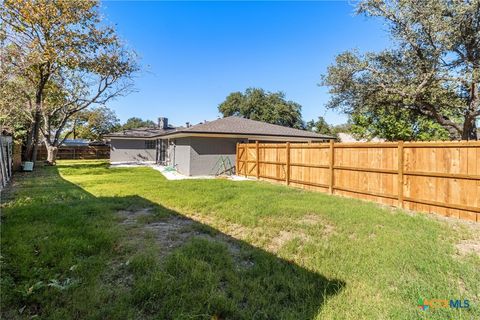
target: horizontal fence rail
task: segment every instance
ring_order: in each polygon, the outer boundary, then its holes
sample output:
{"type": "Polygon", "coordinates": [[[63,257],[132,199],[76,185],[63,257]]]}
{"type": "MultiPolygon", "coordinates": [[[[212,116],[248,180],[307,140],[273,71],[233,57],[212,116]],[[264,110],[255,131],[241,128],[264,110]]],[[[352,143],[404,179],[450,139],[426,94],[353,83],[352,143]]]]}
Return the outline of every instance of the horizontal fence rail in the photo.
{"type": "MultiPolygon", "coordinates": [[[[57,159],[109,159],[110,155],[110,146],[77,146],[73,147],[59,146],[57,154],[57,159]]],[[[47,151],[44,145],[39,149],[38,160],[47,160],[47,151]]]]}
{"type": "Polygon", "coordinates": [[[278,182],[297,187],[368,200],[412,210],[432,213],[480,222],[480,141],[440,142],[397,142],[375,143],[331,143],[246,143],[237,145],[236,172],[240,175],[278,182]]]}

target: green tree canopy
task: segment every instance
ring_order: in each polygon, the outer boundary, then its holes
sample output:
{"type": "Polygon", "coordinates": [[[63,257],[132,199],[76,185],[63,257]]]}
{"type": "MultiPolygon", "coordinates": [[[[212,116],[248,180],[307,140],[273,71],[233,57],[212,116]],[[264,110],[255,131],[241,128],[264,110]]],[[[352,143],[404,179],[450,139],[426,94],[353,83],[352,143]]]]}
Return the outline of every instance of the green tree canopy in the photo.
{"type": "Polygon", "coordinates": [[[244,93],[240,92],[234,92],[227,96],[226,100],[219,105],[218,110],[225,117],[234,115],[241,116],[246,118],[289,127],[303,129],[303,124],[301,116],[301,105],[295,102],[286,100],[283,92],[267,92],[262,89],[256,88],[247,88],[244,93]]]}
{"type": "Polygon", "coordinates": [[[70,135],[64,132],[73,116],[93,105],[103,105],[111,99],[129,93],[133,84],[132,76],[138,69],[135,52],[126,49],[113,28],[102,22],[98,1],[24,0],[4,0],[0,8],[2,51],[2,61],[10,70],[8,81],[27,84],[22,92],[25,102],[23,110],[32,121],[27,146],[25,158],[34,161],[41,131],[48,153],[48,162],[55,163],[57,147],[63,142],[62,137],[70,135]]]}
{"type": "Polygon", "coordinates": [[[306,123],[306,130],[315,132],[320,134],[329,135],[334,137],[338,139],[338,133],[344,132],[347,133],[352,133],[352,124],[348,123],[336,125],[332,125],[328,124],[324,117],[319,116],[317,121],[311,120],[306,123]]]}
{"type": "Polygon", "coordinates": [[[306,123],[306,130],[313,131],[320,134],[331,135],[333,131],[332,130],[332,126],[327,123],[325,119],[321,116],[319,116],[317,121],[311,120],[306,123]]]}
{"type": "Polygon", "coordinates": [[[371,17],[380,17],[385,21],[396,45],[392,48],[378,53],[360,54],[354,51],[345,52],[337,56],[335,64],[329,67],[327,73],[322,79],[322,84],[330,87],[331,98],[328,107],[344,111],[352,116],[352,121],[359,126],[366,126],[366,131],[388,139],[404,139],[410,137],[422,139],[448,136],[453,139],[477,139],[476,121],[480,115],[480,98],[479,94],[480,76],[480,1],[458,1],[436,0],[419,1],[411,0],[398,1],[366,0],[359,3],[358,13],[371,17]]]}
{"type": "Polygon", "coordinates": [[[0,62],[0,127],[7,127],[14,130],[14,139],[19,143],[26,139],[28,132],[32,125],[33,120],[30,106],[25,98],[24,91],[28,86],[24,83],[10,77],[10,71],[7,65],[0,62]]]}
{"type": "Polygon", "coordinates": [[[149,120],[142,120],[141,118],[135,117],[130,117],[121,127],[121,129],[125,130],[143,128],[150,128],[155,127],[155,123],[153,121],[149,120]]]}
{"type": "Polygon", "coordinates": [[[82,111],[77,114],[72,122],[72,132],[73,138],[78,138],[96,141],[102,140],[104,135],[120,129],[120,123],[114,111],[104,106],[100,106],[92,109],[82,111]]]}
{"type": "Polygon", "coordinates": [[[382,138],[388,141],[399,141],[397,140],[409,141],[449,140],[449,134],[447,130],[438,123],[431,119],[417,114],[408,109],[387,107],[385,108],[379,108],[365,109],[364,112],[356,112],[351,114],[350,119],[352,123],[350,131],[357,138],[369,140],[376,137],[382,138]]]}

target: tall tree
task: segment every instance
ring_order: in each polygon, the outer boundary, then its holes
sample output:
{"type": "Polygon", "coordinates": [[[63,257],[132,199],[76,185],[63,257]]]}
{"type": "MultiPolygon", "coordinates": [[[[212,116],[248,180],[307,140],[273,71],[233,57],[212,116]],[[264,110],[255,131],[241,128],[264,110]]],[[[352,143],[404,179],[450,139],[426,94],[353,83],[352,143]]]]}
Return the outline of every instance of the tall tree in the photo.
{"type": "Polygon", "coordinates": [[[388,141],[396,141],[400,140],[407,141],[449,140],[449,132],[437,122],[427,117],[420,116],[409,109],[386,107],[381,109],[377,108],[368,109],[363,112],[357,112],[350,115],[350,120],[352,124],[349,131],[356,137],[362,139],[382,138],[388,141]]]}
{"type": "Polygon", "coordinates": [[[10,78],[10,74],[8,68],[5,68],[6,65],[0,61],[0,127],[7,127],[13,129],[15,140],[20,143],[26,139],[29,128],[31,128],[33,120],[32,116],[32,107],[24,97],[24,92],[25,84],[10,78]]]}
{"type": "Polygon", "coordinates": [[[27,97],[34,94],[31,89],[25,81],[14,76],[14,66],[8,62],[9,58],[6,53],[6,38],[5,29],[0,21],[0,126],[13,129],[15,140],[19,143],[31,137],[28,133],[33,124],[33,113],[34,107],[31,102],[27,97]]]}
{"type": "Polygon", "coordinates": [[[326,120],[321,116],[319,116],[317,121],[311,120],[307,122],[306,126],[306,130],[313,131],[320,134],[330,135],[333,133],[332,126],[328,124],[326,120]]]}
{"type": "Polygon", "coordinates": [[[121,128],[124,130],[134,129],[141,128],[150,128],[155,127],[155,123],[151,120],[142,120],[141,118],[135,117],[131,117],[123,124],[121,128]]]}
{"type": "Polygon", "coordinates": [[[79,138],[97,141],[102,140],[104,135],[120,128],[119,121],[114,111],[104,106],[101,106],[83,111],[74,116],[69,125],[72,136],[74,139],[79,138]]]}
{"type": "Polygon", "coordinates": [[[13,77],[21,79],[31,88],[25,95],[28,104],[33,106],[33,125],[30,131],[30,137],[25,158],[36,161],[36,147],[40,140],[38,133],[42,132],[48,152],[48,161],[54,164],[58,146],[61,142],[64,131],[70,119],[77,113],[94,104],[104,104],[111,99],[130,91],[132,85],[131,76],[138,69],[134,53],[125,49],[112,28],[101,24],[97,1],[25,0],[4,0],[0,12],[5,38],[4,46],[2,50],[3,60],[12,65],[13,77]]]}
{"type": "MultiPolygon", "coordinates": [[[[322,84],[329,86],[332,97],[329,103],[329,107],[342,110],[348,114],[361,115],[360,119],[374,123],[375,117],[398,115],[404,121],[411,121],[418,130],[417,124],[436,123],[449,133],[451,139],[477,139],[476,122],[480,115],[480,0],[466,1],[431,0],[424,1],[406,0],[385,1],[381,0],[365,0],[358,4],[358,13],[371,17],[379,17],[384,19],[396,44],[395,48],[376,53],[360,54],[354,51],[345,52],[337,56],[335,64],[329,67],[327,74],[323,78],[322,84]]],[[[426,131],[439,128],[429,124],[426,131]]],[[[438,129],[435,135],[442,135],[442,129],[438,129]]]]}
{"type": "Polygon", "coordinates": [[[352,124],[348,123],[336,125],[332,125],[328,124],[324,117],[319,116],[317,121],[313,120],[308,121],[305,126],[306,130],[315,132],[320,134],[327,135],[331,136],[338,140],[339,138],[338,134],[343,132],[347,133],[352,131],[352,124]]]}
{"type": "Polygon", "coordinates": [[[235,115],[244,117],[249,119],[263,121],[269,123],[290,127],[298,128],[300,129],[304,127],[301,116],[301,105],[295,102],[286,100],[283,92],[267,92],[262,89],[256,88],[248,88],[244,93],[238,92],[234,92],[227,96],[226,100],[219,105],[218,110],[225,117],[235,115]]]}

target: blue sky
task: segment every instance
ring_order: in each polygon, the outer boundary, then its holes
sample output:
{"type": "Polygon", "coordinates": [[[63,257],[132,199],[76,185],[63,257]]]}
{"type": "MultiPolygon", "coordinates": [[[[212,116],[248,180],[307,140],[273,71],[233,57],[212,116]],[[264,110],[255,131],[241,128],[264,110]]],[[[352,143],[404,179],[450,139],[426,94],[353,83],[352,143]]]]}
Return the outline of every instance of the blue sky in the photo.
{"type": "Polygon", "coordinates": [[[329,97],[327,88],[318,86],[321,76],[334,61],[335,55],[345,50],[376,51],[389,46],[389,38],[380,22],[360,16],[355,16],[352,2],[342,1],[290,2],[176,2],[146,1],[107,1],[102,4],[102,11],[108,22],[115,25],[119,34],[129,47],[139,53],[143,70],[136,79],[137,92],[109,103],[122,121],[134,116],[154,120],[159,116],[167,116],[171,123],[178,125],[216,119],[219,115],[217,108],[229,93],[244,90],[249,87],[259,87],[269,91],[283,91],[288,99],[298,102],[303,106],[302,113],[306,121],[323,115],[329,123],[336,124],[346,122],[346,117],[334,111],[324,109],[329,97]]]}

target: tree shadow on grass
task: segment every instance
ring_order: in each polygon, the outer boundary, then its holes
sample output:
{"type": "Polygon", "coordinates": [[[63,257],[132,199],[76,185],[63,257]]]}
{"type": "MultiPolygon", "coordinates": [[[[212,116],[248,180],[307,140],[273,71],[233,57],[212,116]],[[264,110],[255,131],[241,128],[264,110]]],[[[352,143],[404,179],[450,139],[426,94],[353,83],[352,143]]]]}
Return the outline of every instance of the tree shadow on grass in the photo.
{"type": "Polygon", "coordinates": [[[43,186],[53,184],[60,186],[56,192],[33,188],[25,193],[19,192],[20,204],[6,207],[2,225],[2,247],[3,251],[2,272],[2,315],[8,318],[21,318],[36,314],[46,318],[111,318],[200,319],[314,319],[327,299],[342,290],[346,284],[342,281],[327,278],[241,240],[236,239],[209,226],[187,218],[181,214],[138,196],[118,197],[96,197],[60,177],[56,169],[49,168],[48,182],[42,179],[43,186]],[[29,201],[21,201],[28,194],[29,201]]]}
{"type": "Polygon", "coordinates": [[[276,256],[260,248],[255,247],[246,242],[227,235],[209,226],[187,218],[179,213],[139,197],[130,197],[129,201],[141,204],[143,209],[136,209],[119,212],[124,218],[123,222],[130,230],[143,230],[146,237],[152,239],[156,246],[145,253],[140,253],[131,258],[129,263],[134,274],[136,286],[133,290],[133,300],[145,313],[158,315],[162,318],[187,318],[191,317],[227,319],[313,319],[328,297],[340,291],[345,285],[342,281],[329,279],[276,256]]]}

